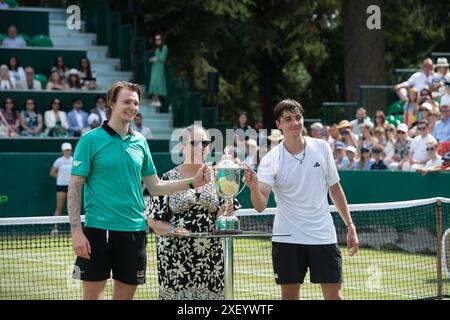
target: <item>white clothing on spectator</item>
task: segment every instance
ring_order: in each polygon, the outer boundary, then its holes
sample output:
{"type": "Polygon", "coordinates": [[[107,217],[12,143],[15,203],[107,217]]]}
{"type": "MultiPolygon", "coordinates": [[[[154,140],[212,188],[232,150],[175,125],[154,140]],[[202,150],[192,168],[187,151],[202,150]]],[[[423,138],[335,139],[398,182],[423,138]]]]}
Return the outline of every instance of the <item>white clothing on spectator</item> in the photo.
{"type": "Polygon", "coordinates": [[[408,83],[409,83],[411,87],[415,87],[418,91],[419,93],[423,88],[429,89],[429,86],[431,82],[431,79],[432,75],[427,77],[423,71],[420,71],[415,73],[408,79],[408,83]]]}

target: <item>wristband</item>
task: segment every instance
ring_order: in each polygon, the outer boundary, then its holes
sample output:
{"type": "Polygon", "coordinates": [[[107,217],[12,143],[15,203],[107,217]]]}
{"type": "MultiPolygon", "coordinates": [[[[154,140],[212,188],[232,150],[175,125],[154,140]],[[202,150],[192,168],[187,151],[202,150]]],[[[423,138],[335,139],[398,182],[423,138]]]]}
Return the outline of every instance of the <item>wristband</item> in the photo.
{"type": "Polygon", "coordinates": [[[194,179],[190,178],[187,180],[188,185],[190,189],[195,189],[194,185],[192,184],[193,180],[194,179]]]}

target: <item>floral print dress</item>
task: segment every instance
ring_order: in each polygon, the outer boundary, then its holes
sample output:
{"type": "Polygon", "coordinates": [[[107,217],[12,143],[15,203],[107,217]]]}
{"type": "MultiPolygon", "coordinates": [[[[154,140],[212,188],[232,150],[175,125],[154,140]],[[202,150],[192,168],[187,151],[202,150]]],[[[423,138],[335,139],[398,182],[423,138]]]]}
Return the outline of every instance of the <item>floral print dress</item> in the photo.
{"type": "MultiPolygon", "coordinates": [[[[213,300],[224,299],[224,275],[223,250],[220,238],[205,238],[171,237],[158,236],[157,247],[157,256],[159,291],[160,300],[213,300]]],[[[200,193],[190,190],[181,192],[171,195],[152,197],[149,202],[149,212],[152,219],[166,221],[176,227],[182,227],[187,229],[191,232],[213,232],[216,217],[223,200],[217,196],[213,180],[209,184],[205,185],[200,193]]],[[[162,175],[161,180],[179,180],[183,179],[179,170],[176,168],[162,175]]],[[[234,203],[235,210],[241,208],[236,199],[234,203]]]]}

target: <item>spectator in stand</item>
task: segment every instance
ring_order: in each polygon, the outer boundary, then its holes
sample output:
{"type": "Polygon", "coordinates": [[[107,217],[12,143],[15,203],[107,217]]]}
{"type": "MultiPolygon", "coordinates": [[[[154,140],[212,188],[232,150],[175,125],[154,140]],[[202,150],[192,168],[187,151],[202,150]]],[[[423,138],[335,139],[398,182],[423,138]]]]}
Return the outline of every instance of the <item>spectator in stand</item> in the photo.
{"type": "Polygon", "coordinates": [[[334,140],[331,136],[330,130],[331,132],[330,126],[326,125],[327,126],[323,126],[323,130],[321,132],[321,138],[328,142],[332,148],[333,150],[334,148],[334,140]]]}
{"type": "Polygon", "coordinates": [[[378,139],[374,136],[374,132],[373,125],[369,124],[365,124],[365,125],[361,127],[361,135],[360,139],[358,143],[358,146],[360,149],[363,148],[371,150],[374,145],[378,144],[378,139]]]}
{"type": "Polygon", "coordinates": [[[374,163],[370,166],[370,170],[387,170],[388,168],[384,161],[383,162],[384,153],[384,149],[383,145],[377,144],[379,145],[375,145],[372,149],[372,153],[374,158],[374,163]]]}
{"type": "Polygon", "coordinates": [[[425,164],[425,168],[428,168],[440,165],[442,162],[442,158],[438,153],[438,143],[434,141],[432,141],[427,143],[427,149],[426,149],[428,153],[430,158],[428,162],[425,164]]]}
{"type": "Polygon", "coordinates": [[[408,80],[399,84],[395,85],[395,90],[400,99],[406,100],[406,93],[405,89],[408,89],[412,87],[416,88],[419,93],[424,87],[428,89],[433,75],[433,64],[432,59],[428,58],[423,61],[422,66],[422,70],[413,74],[408,80]]]}
{"type": "Polygon", "coordinates": [[[351,145],[355,147],[358,145],[358,138],[352,131],[352,126],[348,120],[342,120],[337,127],[342,138],[343,143],[344,142],[345,146],[349,146],[351,145]]]}
{"type": "Polygon", "coordinates": [[[402,123],[397,126],[397,133],[396,140],[394,144],[394,154],[391,159],[393,160],[389,165],[390,170],[402,170],[405,162],[407,162],[411,143],[412,141],[408,134],[408,125],[402,123]]]}
{"type": "Polygon", "coordinates": [[[26,67],[25,70],[25,80],[17,84],[17,88],[19,89],[28,90],[42,90],[42,86],[40,81],[34,79],[34,71],[32,67],[26,67]]]}
{"type": "Polygon", "coordinates": [[[68,72],[67,77],[67,81],[65,85],[65,90],[80,90],[81,88],[81,83],[79,74],[77,69],[72,69],[68,72]]]}
{"type": "Polygon", "coordinates": [[[449,67],[450,65],[448,63],[447,58],[443,57],[444,58],[438,58],[435,66],[436,70],[436,72],[432,79],[430,87],[431,89],[433,94],[433,98],[438,98],[445,94],[445,88],[444,83],[446,82],[450,82],[450,76],[449,67]]]}
{"type": "Polygon", "coordinates": [[[375,129],[379,127],[386,128],[387,123],[386,121],[386,117],[383,111],[382,110],[378,110],[375,112],[374,121],[374,127],[375,129]]]}
{"type": "Polygon", "coordinates": [[[378,127],[376,127],[374,131],[375,133],[375,137],[377,140],[379,145],[380,144],[384,146],[382,147],[386,146],[387,142],[386,136],[386,132],[384,128],[385,127],[380,126],[378,127]]]}
{"type": "Polygon", "coordinates": [[[92,113],[88,116],[87,121],[89,127],[84,129],[83,130],[81,135],[83,136],[88,132],[100,126],[100,119],[98,115],[94,113],[92,113]]]}
{"type": "Polygon", "coordinates": [[[372,154],[371,149],[369,149],[362,147],[360,152],[361,156],[359,161],[356,165],[355,169],[359,170],[363,170],[365,171],[370,170],[371,167],[374,162],[374,161],[372,158],[372,154]]]}
{"type": "Polygon", "coordinates": [[[2,138],[6,138],[15,137],[18,135],[12,130],[11,130],[6,120],[3,116],[1,112],[0,113],[0,137],[2,138]]]}
{"type": "Polygon", "coordinates": [[[41,114],[36,109],[35,104],[33,99],[27,99],[26,101],[25,110],[20,113],[20,124],[23,129],[21,133],[22,136],[29,136],[33,137],[42,135],[43,123],[43,119],[41,114]]]}
{"type": "Polygon", "coordinates": [[[315,122],[310,126],[311,130],[311,137],[313,138],[320,139],[322,138],[322,134],[323,126],[320,122],[315,122]]]}
{"type": "Polygon", "coordinates": [[[8,29],[8,38],[5,38],[2,43],[3,48],[24,48],[26,47],[26,43],[22,37],[18,37],[17,34],[17,28],[13,25],[11,25],[8,29]]]}
{"type": "Polygon", "coordinates": [[[65,86],[61,78],[59,73],[55,70],[56,71],[52,71],[48,82],[47,81],[46,90],[50,91],[55,90],[65,90],[65,86]]]}
{"type": "Polygon", "coordinates": [[[441,107],[443,105],[450,105],[450,82],[445,82],[444,84],[445,90],[446,90],[444,95],[442,97],[440,103],[441,107]]]}
{"type": "Polygon", "coordinates": [[[436,123],[440,120],[441,116],[440,112],[437,112],[433,110],[431,110],[428,114],[427,119],[429,123],[430,132],[434,132],[434,130],[436,123]]]}
{"type": "Polygon", "coordinates": [[[280,143],[284,138],[283,134],[282,134],[281,130],[277,129],[273,129],[272,128],[271,133],[268,137],[269,143],[268,147],[268,151],[269,151],[280,143]]]}
{"type": "Polygon", "coordinates": [[[337,129],[338,125],[336,124],[332,124],[330,127],[330,135],[333,142],[331,144],[332,150],[334,150],[335,146],[338,141],[342,141],[342,137],[338,128],[337,129]]]}
{"type": "Polygon", "coordinates": [[[0,9],[8,9],[10,8],[9,4],[4,1],[6,0],[0,0],[0,9]]]}
{"type": "Polygon", "coordinates": [[[107,121],[107,116],[106,101],[104,96],[103,96],[100,95],[95,98],[95,108],[91,109],[90,112],[98,115],[100,119],[100,123],[103,123],[106,119],[107,121]]]}
{"type": "Polygon", "coordinates": [[[347,146],[345,150],[345,153],[347,158],[347,162],[343,165],[341,166],[340,170],[354,170],[357,165],[358,161],[356,158],[357,154],[357,149],[353,146],[347,146]]]}
{"type": "Polygon", "coordinates": [[[258,146],[256,140],[249,138],[246,142],[248,150],[248,153],[244,161],[252,170],[257,171],[258,159],[258,146]]]}
{"type": "Polygon", "coordinates": [[[59,74],[61,81],[65,82],[67,74],[69,71],[68,67],[65,66],[64,58],[61,56],[57,56],[54,63],[54,66],[51,68],[50,73],[52,73],[55,71],[59,74]]]}
{"type": "Polygon", "coordinates": [[[74,98],[72,102],[73,109],[67,114],[67,118],[69,127],[69,134],[75,137],[80,137],[83,130],[89,127],[88,122],[87,124],[88,113],[82,110],[83,106],[82,100],[78,98],[74,98]]]}
{"type": "Polygon", "coordinates": [[[141,114],[139,112],[135,117],[134,122],[133,126],[132,124],[133,129],[139,132],[147,139],[152,139],[152,134],[151,129],[143,125],[143,118],[141,114]]]}
{"type": "Polygon", "coordinates": [[[62,108],[62,104],[60,100],[54,97],[50,103],[50,110],[47,110],[44,114],[44,121],[46,129],[45,134],[51,137],[57,137],[66,136],[69,128],[66,113],[60,109],[62,108]]]}
{"type": "Polygon", "coordinates": [[[388,124],[386,127],[386,133],[385,138],[386,140],[384,152],[385,154],[384,162],[388,165],[393,161],[393,157],[395,153],[396,132],[396,127],[392,124],[388,124]]]}
{"type": "Polygon", "coordinates": [[[403,171],[415,171],[419,168],[423,168],[430,157],[427,151],[427,142],[435,142],[436,140],[429,132],[428,124],[428,120],[423,120],[418,122],[417,128],[418,128],[419,135],[415,137],[411,143],[411,145],[408,156],[408,163],[403,164],[403,171]]]}
{"type": "Polygon", "coordinates": [[[438,150],[439,154],[443,155],[450,151],[450,105],[441,105],[441,112],[442,118],[436,124],[433,130],[433,135],[439,143],[438,150]]]}
{"type": "Polygon", "coordinates": [[[166,96],[167,94],[165,75],[165,67],[164,67],[167,57],[168,53],[168,49],[164,42],[163,36],[160,34],[155,35],[155,41],[156,47],[155,56],[150,58],[149,60],[152,65],[151,68],[151,76],[149,88],[149,94],[152,96],[150,105],[157,107],[161,106],[160,96],[166,96]]]}
{"type": "Polygon", "coordinates": [[[419,103],[420,107],[423,103],[429,103],[432,107],[433,110],[438,111],[439,109],[439,104],[435,101],[433,99],[431,90],[425,88],[420,91],[419,103]]]}
{"type": "Polygon", "coordinates": [[[255,129],[257,134],[256,139],[258,145],[261,146],[261,145],[266,148],[268,143],[267,130],[264,129],[263,124],[263,123],[259,121],[254,124],[254,129],[255,129]]]}
{"type": "Polygon", "coordinates": [[[0,91],[5,90],[3,91],[12,90],[16,88],[16,84],[14,78],[11,78],[9,73],[8,66],[6,65],[1,65],[0,68],[0,91]]]}
{"type": "MultiPolygon", "coordinates": [[[[70,181],[72,165],[73,158],[72,157],[72,147],[70,143],[65,142],[61,145],[61,149],[63,156],[59,157],[54,163],[52,167],[50,172],[50,176],[56,178],[56,206],[54,214],[56,216],[60,216],[61,214],[67,197],[68,187],[70,181]]],[[[57,235],[59,231],[57,223],[55,224],[51,233],[52,236],[57,235]]]]}
{"type": "Polygon", "coordinates": [[[346,146],[343,142],[337,141],[335,147],[334,151],[335,157],[335,161],[336,167],[339,171],[342,167],[346,167],[348,162],[348,158],[346,156],[346,146]]]}
{"type": "Polygon", "coordinates": [[[26,80],[24,79],[26,79],[24,68],[20,66],[19,60],[15,57],[10,57],[8,61],[9,77],[15,80],[16,85],[21,82],[26,80]]]}
{"type": "Polygon", "coordinates": [[[428,118],[428,113],[434,110],[431,104],[427,102],[425,102],[419,107],[418,111],[417,118],[418,121],[423,120],[427,120],[428,118]]]}
{"type": "Polygon", "coordinates": [[[413,87],[408,90],[407,99],[404,106],[404,118],[405,124],[407,124],[408,128],[411,128],[414,123],[416,123],[417,119],[417,112],[415,112],[419,99],[418,93],[417,89],[413,87]]]}
{"type": "Polygon", "coordinates": [[[249,124],[249,121],[247,112],[240,112],[239,115],[238,120],[234,128],[234,130],[236,130],[241,129],[244,133],[248,130],[252,128],[251,127],[249,124]]]}
{"type": "Polygon", "coordinates": [[[6,123],[10,130],[14,136],[20,133],[20,116],[19,112],[15,109],[15,105],[14,104],[13,99],[8,97],[5,100],[4,108],[0,110],[1,115],[4,120],[6,120],[6,123]]]}
{"type": "Polygon", "coordinates": [[[441,119],[436,123],[433,131],[433,135],[437,140],[439,143],[448,142],[450,141],[450,105],[442,105],[441,108],[441,119]]]}
{"type": "Polygon", "coordinates": [[[371,122],[369,118],[367,118],[367,113],[365,109],[361,107],[356,110],[356,119],[351,121],[350,124],[351,124],[353,129],[353,133],[359,138],[360,134],[360,127],[364,125],[366,123],[371,122]]]}
{"type": "Polygon", "coordinates": [[[447,152],[442,158],[442,164],[426,168],[420,169],[415,170],[420,173],[424,176],[430,172],[446,171],[450,171],[450,152],[447,152]]]}
{"type": "Polygon", "coordinates": [[[79,68],[79,73],[81,84],[81,88],[84,90],[95,90],[97,86],[96,85],[96,76],[95,72],[92,71],[91,68],[90,62],[88,58],[84,57],[80,59],[79,68]]]}

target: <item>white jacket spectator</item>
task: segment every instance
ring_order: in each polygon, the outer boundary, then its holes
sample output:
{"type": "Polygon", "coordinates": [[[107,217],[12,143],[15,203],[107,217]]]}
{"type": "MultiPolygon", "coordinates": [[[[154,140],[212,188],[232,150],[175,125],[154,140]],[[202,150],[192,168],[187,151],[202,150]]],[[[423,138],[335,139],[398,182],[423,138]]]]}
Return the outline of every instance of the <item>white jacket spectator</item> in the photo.
{"type": "Polygon", "coordinates": [[[5,48],[24,48],[26,47],[26,43],[23,38],[17,36],[17,30],[15,26],[10,26],[8,29],[8,37],[3,40],[2,46],[5,48]]]}
{"type": "Polygon", "coordinates": [[[1,65],[0,68],[0,91],[3,90],[12,90],[16,88],[16,84],[14,78],[12,78],[10,77],[8,67],[5,65],[1,65]]]}
{"type": "MultiPolygon", "coordinates": [[[[44,120],[46,129],[45,132],[47,136],[49,132],[49,131],[54,128],[55,128],[57,120],[58,120],[54,111],[55,110],[49,110],[45,112],[44,116],[44,120]]],[[[66,129],[64,130],[68,130],[69,126],[67,120],[66,113],[63,111],[58,111],[59,120],[61,121],[61,127],[66,129]]]]}

